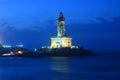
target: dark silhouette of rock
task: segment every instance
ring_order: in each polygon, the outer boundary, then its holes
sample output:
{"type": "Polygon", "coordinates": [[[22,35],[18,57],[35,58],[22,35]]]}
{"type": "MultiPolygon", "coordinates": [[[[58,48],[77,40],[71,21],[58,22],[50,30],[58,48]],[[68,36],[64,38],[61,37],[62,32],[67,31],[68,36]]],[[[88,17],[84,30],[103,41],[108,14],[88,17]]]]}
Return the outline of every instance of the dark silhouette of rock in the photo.
{"type": "Polygon", "coordinates": [[[3,56],[3,54],[11,54],[9,55],[4,55],[4,57],[26,57],[33,58],[48,57],[73,57],[73,56],[75,57],[79,57],[82,56],[80,57],[85,56],[95,56],[96,54],[88,50],[86,50],[82,48],[41,48],[36,51],[32,51],[24,48],[19,47],[15,47],[7,48],[0,47],[0,56],[3,56]]]}

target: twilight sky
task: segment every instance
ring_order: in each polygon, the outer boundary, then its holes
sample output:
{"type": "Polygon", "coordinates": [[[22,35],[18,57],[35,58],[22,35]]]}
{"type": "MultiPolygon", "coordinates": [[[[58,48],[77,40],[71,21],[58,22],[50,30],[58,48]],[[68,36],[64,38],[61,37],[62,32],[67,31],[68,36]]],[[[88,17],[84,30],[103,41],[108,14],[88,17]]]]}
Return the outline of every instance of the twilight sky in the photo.
{"type": "Polygon", "coordinates": [[[56,36],[56,28],[57,30],[56,24],[56,20],[58,17],[60,11],[62,11],[65,17],[67,22],[66,21],[67,35],[73,37],[73,45],[82,45],[86,48],[92,50],[119,50],[120,40],[120,0],[58,0],[8,0],[0,0],[0,36],[1,41],[5,44],[15,45],[16,44],[24,44],[26,48],[32,49],[34,48],[38,48],[42,46],[49,46],[50,44],[50,37],[55,36],[56,36]]]}

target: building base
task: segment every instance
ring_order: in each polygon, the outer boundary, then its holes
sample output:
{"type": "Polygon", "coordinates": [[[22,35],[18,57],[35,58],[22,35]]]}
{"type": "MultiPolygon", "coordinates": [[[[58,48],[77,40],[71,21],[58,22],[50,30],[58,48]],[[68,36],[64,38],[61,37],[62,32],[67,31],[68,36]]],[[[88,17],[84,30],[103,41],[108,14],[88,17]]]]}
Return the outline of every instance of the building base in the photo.
{"type": "Polygon", "coordinates": [[[68,37],[54,37],[56,38],[51,38],[51,48],[65,48],[73,46],[72,45],[72,38],[68,37]]]}

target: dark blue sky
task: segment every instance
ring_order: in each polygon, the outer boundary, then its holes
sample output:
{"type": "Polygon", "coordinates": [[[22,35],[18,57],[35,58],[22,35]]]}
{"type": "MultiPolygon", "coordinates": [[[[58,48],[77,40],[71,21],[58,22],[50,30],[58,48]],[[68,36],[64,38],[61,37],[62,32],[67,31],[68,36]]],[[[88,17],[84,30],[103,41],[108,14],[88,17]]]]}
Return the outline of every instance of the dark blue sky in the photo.
{"type": "Polygon", "coordinates": [[[56,32],[57,27],[56,24],[56,20],[58,16],[60,11],[62,11],[63,12],[67,22],[66,21],[67,34],[72,37],[73,37],[73,45],[83,45],[85,48],[95,50],[119,50],[120,32],[119,33],[120,27],[120,0],[58,0],[9,0],[0,0],[0,38],[4,44],[13,44],[11,45],[19,44],[23,44],[28,48],[32,49],[33,48],[38,48],[42,46],[42,45],[46,45],[46,46],[50,45],[50,37],[52,36],[56,36],[56,32]]]}

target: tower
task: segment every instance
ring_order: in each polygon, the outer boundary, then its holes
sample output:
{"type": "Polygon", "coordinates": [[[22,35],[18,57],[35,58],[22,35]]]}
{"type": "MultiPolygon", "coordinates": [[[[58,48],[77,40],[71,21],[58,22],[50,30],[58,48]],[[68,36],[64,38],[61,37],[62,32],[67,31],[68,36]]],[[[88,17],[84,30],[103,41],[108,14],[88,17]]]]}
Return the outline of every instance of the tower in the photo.
{"type": "Polygon", "coordinates": [[[65,23],[65,19],[62,12],[61,11],[57,20],[57,37],[52,37],[51,40],[51,48],[67,48],[72,46],[72,38],[71,37],[67,37],[66,34],[65,23]]]}
{"type": "Polygon", "coordinates": [[[65,37],[66,35],[65,23],[65,19],[62,12],[61,11],[57,20],[57,24],[58,28],[57,26],[58,35],[56,36],[61,37],[65,37]]]}

